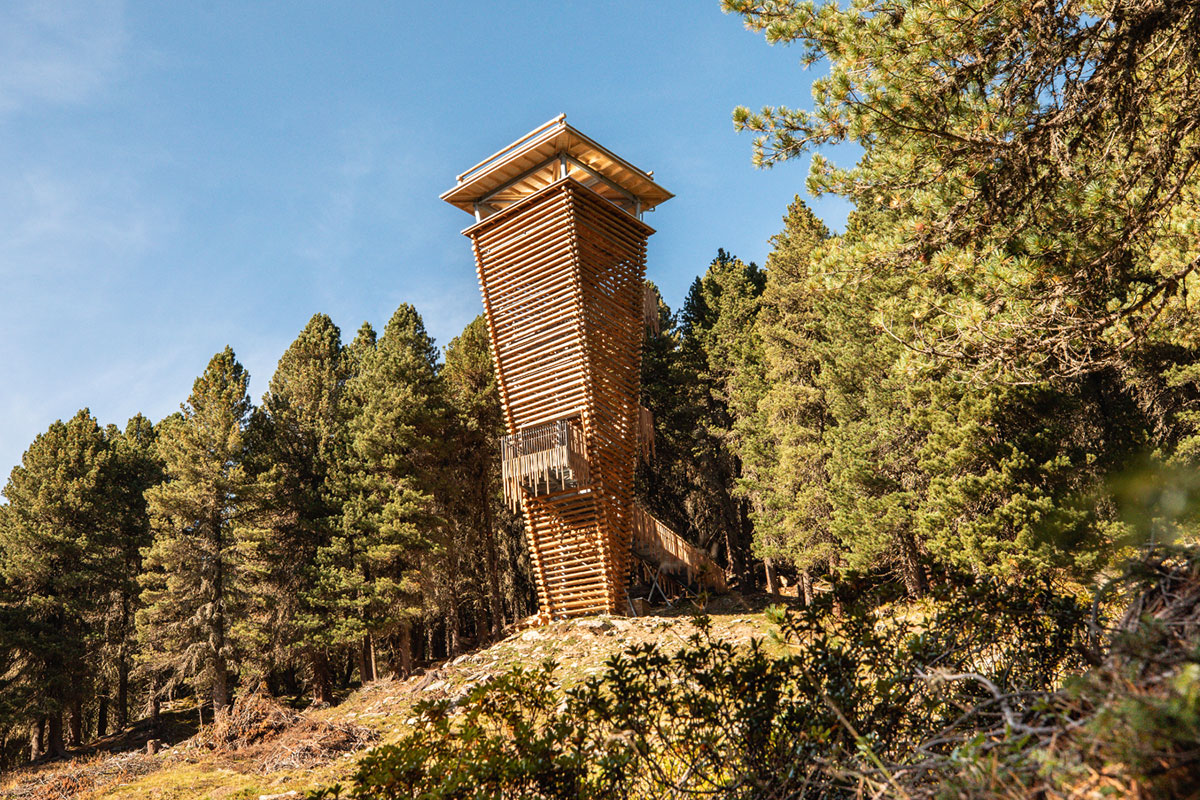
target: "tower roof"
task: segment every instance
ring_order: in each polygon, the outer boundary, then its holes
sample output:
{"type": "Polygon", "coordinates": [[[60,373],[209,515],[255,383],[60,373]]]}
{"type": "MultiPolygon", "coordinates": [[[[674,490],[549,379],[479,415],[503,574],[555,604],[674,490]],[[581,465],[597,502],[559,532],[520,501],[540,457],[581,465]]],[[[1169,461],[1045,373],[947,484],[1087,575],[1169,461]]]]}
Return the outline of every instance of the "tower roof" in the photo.
{"type": "Polygon", "coordinates": [[[650,173],[641,170],[597,143],[565,122],[564,113],[530,132],[457,177],[456,185],[441,195],[442,199],[481,219],[519,201],[560,180],[571,177],[635,216],[652,208],[674,196],[654,182],[650,173]]]}

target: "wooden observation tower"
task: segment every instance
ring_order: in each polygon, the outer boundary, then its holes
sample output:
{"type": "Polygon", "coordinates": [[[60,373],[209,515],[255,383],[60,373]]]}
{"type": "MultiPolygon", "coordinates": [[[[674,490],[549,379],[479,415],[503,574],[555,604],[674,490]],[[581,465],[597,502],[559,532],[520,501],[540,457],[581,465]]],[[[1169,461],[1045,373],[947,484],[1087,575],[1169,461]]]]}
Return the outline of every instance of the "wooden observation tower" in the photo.
{"type": "Polygon", "coordinates": [[[524,515],[543,618],[624,612],[629,606],[626,590],[635,556],[656,569],[655,586],[660,575],[723,590],[725,576],[704,552],[697,550],[634,503],[633,488],[640,431],[643,448],[651,446],[652,421],[639,404],[641,348],[647,309],[657,323],[657,304],[648,305],[644,288],[646,240],[654,232],[640,216],[673,196],[639,169],[566,124],[562,114],[462,174],[441,198],[476,217],[463,234],[472,239],[507,429],[501,448],[503,489],[506,500],[524,515]]]}
{"type": "Polygon", "coordinates": [[[566,124],[564,115],[544,124],[461,175],[442,198],[476,217],[464,233],[472,240],[508,433],[502,444],[502,474],[505,499],[524,513],[542,614],[551,617],[624,612],[634,533],[633,485],[637,454],[646,241],[654,231],[641,220],[642,213],[673,197],[647,174],[566,124]]]}

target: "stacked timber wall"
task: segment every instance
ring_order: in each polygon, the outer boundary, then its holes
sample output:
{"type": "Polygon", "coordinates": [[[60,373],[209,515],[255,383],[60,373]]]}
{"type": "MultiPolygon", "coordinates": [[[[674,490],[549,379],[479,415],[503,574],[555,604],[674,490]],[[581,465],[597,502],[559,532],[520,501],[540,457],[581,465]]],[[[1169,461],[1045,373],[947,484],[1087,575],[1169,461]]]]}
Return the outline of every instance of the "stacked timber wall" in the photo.
{"type": "Polygon", "coordinates": [[[538,425],[575,418],[582,429],[587,471],[580,471],[583,481],[569,488],[537,494],[524,487],[515,472],[510,484],[520,495],[543,614],[554,618],[625,610],[633,531],[633,483],[637,454],[639,415],[638,398],[643,315],[646,239],[654,230],[570,177],[562,179],[466,230],[473,243],[508,432],[513,437],[538,425]]]}

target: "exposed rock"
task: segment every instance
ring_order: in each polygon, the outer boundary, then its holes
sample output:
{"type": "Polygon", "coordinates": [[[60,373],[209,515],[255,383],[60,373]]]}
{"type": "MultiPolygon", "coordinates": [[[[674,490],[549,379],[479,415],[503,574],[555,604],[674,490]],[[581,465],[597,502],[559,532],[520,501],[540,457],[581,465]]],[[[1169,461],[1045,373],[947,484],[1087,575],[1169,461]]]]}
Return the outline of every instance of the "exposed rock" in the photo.
{"type": "Polygon", "coordinates": [[[602,618],[585,618],[575,621],[574,627],[596,633],[601,633],[612,630],[615,626],[611,620],[602,618]]]}
{"type": "Polygon", "coordinates": [[[442,674],[440,670],[432,670],[423,675],[413,688],[413,691],[423,691],[439,678],[442,674]]]}

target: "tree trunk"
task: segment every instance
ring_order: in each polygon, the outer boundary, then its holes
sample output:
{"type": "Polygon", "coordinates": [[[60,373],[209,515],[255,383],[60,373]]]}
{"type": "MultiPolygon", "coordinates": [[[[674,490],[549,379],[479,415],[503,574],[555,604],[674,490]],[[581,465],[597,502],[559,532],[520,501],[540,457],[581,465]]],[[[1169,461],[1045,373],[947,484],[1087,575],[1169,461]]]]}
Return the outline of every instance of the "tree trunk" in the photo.
{"type": "Polygon", "coordinates": [[[328,705],[331,692],[330,683],[330,673],[327,652],[322,648],[314,648],[311,653],[310,660],[312,671],[312,696],[314,705],[328,705]]]}
{"type": "Polygon", "coordinates": [[[152,693],[150,701],[150,715],[152,728],[157,731],[160,725],[160,719],[161,701],[156,689],[152,687],[152,693]]]}
{"type": "Polygon", "coordinates": [[[447,632],[446,640],[447,658],[453,658],[461,653],[461,621],[457,600],[451,596],[446,622],[447,632]]]}
{"type": "Polygon", "coordinates": [[[803,600],[805,605],[811,605],[813,601],[812,579],[809,570],[805,569],[800,573],[800,582],[803,600]]]}
{"type": "Polygon", "coordinates": [[[227,666],[223,656],[218,655],[214,659],[214,678],[212,686],[212,701],[215,715],[225,711],[229,705],[229,692],[227,666]]]}
{"type": "Polygon", "coordinates": [[[61,711],[56,711],[48,716],[48,732],[46,744],[46,751],[49,756],[57,758],[65,757],[66,753],[63,736],[63,719],[61,711]]]}
{"type": "Polygon", "coordinates": [[[212,689],[214,716],[225,711],[229,705],[229,679],[225,654],[226,640],[226,630],[224,614],[225,578],[224,564],[221,556],[225,531],[222,528],[222,521],[219,515],[210,520],[212,543],[216,554],[210,600],[213,610],[209,632],[209,638],[213,651],[213,663],[214,679],[212,689]]]}
{"type": "Polygon", "coordinates": [[[128,723],[129,666],[123,652],[118,660],[118,680],[114,728],[118,730],[124,729],[128,723]]]}
{"type": "MultiPolygon", "coordinates": [[[[364,634],[361,644],[360,673],[362,684],[365,685],[378,679],[378,673],[374,643],[372,634],[368,631],[364,634]]],[[[370,570],[366,564],[362,564],[360,568],[364,586],[371,586],[370,570]]],[[[352,562],[355,557],[354,552],[355,541],[352,537],[350,541],[352,562]]],[[[355,597],[358,597],[357,590],[355,590],[355,597]]]]}
{"type": "Polygon", "coordinates": [[[68,744],[72,747],[78,747],[82,745],[83,741],[83,716],[82,699],[77,697],[72,700],[70,707],[69,720],[69,739],[68,744]]]}
{"type": "Polygon", "coordinates": [[[745,584],[744,577],[742,573],[742,566],[740,562],[739,551],[734,540],[734,533],[731,527],[726,527],[725,534],[725,545],[726,557],[728,564],[728,571],[733,575],[739,584],[739,589],[744,590],[747,588],[745,584]]]}
{"type": "Polygon", "coordinates": [[[840,617],[843,613],[843,607],[838,594],[838,571],[840,564],[840,556],[835,552],[829,556],[829,562],[830,580],[833,586],[832,599],[832,609],[834,614],[840,617]]]}
{"type": "Polygon", "coordinates": [[[769,557],[764,560],[764,569],[767,588],[768,593],[774,595],[779,594],[779,584],[777,575],[772,561],[769,557]]]}
{"type": "Polygon", "coordinates": [[[745,534],[749,524],[748,512],[745,503],[733,501],[732,510],[726,504],[725,523],[725,546],[729,569],[734,574],[742,591],[756,588],[756,576],[746,559],[745,534]]]}
{"type": "Polygon", "coordinates": [[[412,638],[410,625],[406,623],[401,626],[398,639],[396,671],[399,678],[407,677],[412,671],[412,638]]]}
{"type": "Polygon", "coordinates": [[[377,677],[375,667],[375,660],[373,643],[371,635],[367,633],[361,639],[359,666],[360,678],[363,685],[373,682],[377,677]]]}
{"type": "Polygon", "coordinates": [[[39,717],[34,723],[31,728],[30,737],[30,751],[31,749],[30,761],[35,761],[41,758],[45,754],[46,746],[46,723],[47,721],[45,717],[39,717]]]}
{"type": "Polygon", "coordinates": [[[750,515],[750,501],[744,500],[737,504],[739,528],[738,535],[738,541],[741,548],[741,557],[743,561],[743,569],[746,575],[753,584],[753,588],[757,588],[757,574],[752,566],[751,549],[753,541],[753,525],[750,515]]]}
{"type": "Polygon", "coordinates": [[[364,687],[373,680],[370,662],[370,649],[371,645],[369,633],[361,637],[358,652],[358,669],[361,683],[364,687]]]}
{"type": "MultiPolygon", "coordinates": [[[[116,658],[117,687],[113,720],[114,733],[125,728],[129,720],[129,678],[130,674],[129,653],[129,644],[133,627],[134,615],[133,608],[135,600],[132,591],[122,591],[121,600],[120,634],[121,638],[117,651],[116,658]]],[[[127,575],[136,575],[141,569],[141,557],[135,550],[127,553],[125,570],[127,575]]]]}
{"type": "Polygon", "coordinates": [[[480,644],[490,640],[492,632],[489,628],[489,615],[482,605],[483,604],[477,604],[474,616],[474,625],[476,637],[480,644]]]}
{"type": "Polygon", "coordinates": [[[99,698],[97,716],[97,737],[101,738],[107,735],[109,708],[109,699],[107,694],[102,694],[99,698]]]}
{"type": "Polygon", "coordinates": [[[481,499],[484,515],[487,577],[489,585],[489,602],[491,618],[490,638],[497,641],[505,623],[503,615],[503,600],[500,588],[498,558],[493,514],[485,474],[485,478],[481,483],[483,490],[481,499]]]}
{"type": "Polygon", "coordinates": [[[927,592],[927,583],[924,568],[919,559],[915,542],[909,534],[905,533],[899,536],[901,569],[907,592],[910,598],[919,598],[927,592]]]}

